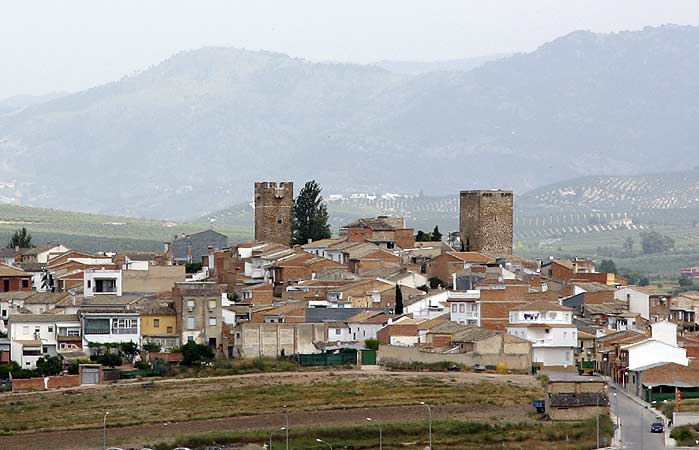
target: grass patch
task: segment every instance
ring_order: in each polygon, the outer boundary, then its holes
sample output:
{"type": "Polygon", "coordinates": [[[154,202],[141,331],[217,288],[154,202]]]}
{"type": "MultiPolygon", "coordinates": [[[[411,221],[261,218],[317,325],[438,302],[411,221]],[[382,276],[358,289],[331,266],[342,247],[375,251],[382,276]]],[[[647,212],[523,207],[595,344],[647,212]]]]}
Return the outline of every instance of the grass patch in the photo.
{"type": "MultiPolygon", "coordinates": [[[[457,421],[433,421],[433,446],[442,449],[482,450],[499,449],[522,450],[526,449],[557,450],[577,450],[593,448],[595,444],[595,420],[588,420],[579,422],[501,423],[492,423],[457,421]]],[[[300,428],[290,430],[290,443],[293,449],[318,449],[317,437],[330,443],[336,448],[359,450],[375,449],[378,445],[378,425],[361,426],[300,428]]],[[[250,432],[218,432],[179,437],[174,442],[160,443],[153,446],[157,450],[170,450],[174,445],[197,448],[208,445],[239,445],[251,443],[262,445],[268,442],[270,434],[273,430],[250,432]]],[[[384,449],[423,449],[428,443],[427,424],[423,422],[396,424],[382,424],[384,449]]],[[[602,433],[603,443],[611,440],[612,424],[608,417],[602,417],[602,433]]],[[[273,436],[273,449],[275,440],[282,446],[283,432],[277,431],[273,436]]]]}
{"type": "Polygon", "coordinates": [[[106,404],[110,410],[109,423],[123,425],[206,419],[278,412],[283,404],[296,411],[313,411],[365,407],[398,406],[425,401],[433,405],[468,404],[507,407],[526,404],[542,395],[542,389],[535,385],[519,385],[515,383],[484,382],[478,383],[449,382],[445,380],[431,380],[429,375],[406,378],[395,376],[340,375],[329,377],[301,373],[280,379],[269,376],[191,380],[156,384],[154,388],[146,391],[138,384],[109,386],[105,388],[52,392],[41,396],[21,395],[0,396],[0,415],[3,419],[3,428],[9,432],[20,430],[95,428],[100,427],[106,404]],[[55,404],[53,408],[45,408],[46,404],[55,404]]]}

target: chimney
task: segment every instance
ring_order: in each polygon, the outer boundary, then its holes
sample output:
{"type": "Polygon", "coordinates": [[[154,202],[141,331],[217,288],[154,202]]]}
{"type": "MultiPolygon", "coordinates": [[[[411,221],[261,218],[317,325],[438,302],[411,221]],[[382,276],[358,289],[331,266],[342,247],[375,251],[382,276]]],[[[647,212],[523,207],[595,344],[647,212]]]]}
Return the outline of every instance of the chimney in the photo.
{"type": "Polygon", "coordinates": [[[214,247],[212,246],[208,246],[208,267],[210,271],[214,271],[214,247]]]}

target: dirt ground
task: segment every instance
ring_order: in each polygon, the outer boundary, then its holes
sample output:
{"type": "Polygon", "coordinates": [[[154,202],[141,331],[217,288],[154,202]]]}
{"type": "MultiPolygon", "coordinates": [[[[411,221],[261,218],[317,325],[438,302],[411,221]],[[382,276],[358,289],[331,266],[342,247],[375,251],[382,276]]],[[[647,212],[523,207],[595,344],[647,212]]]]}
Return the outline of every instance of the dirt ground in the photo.
{"type": "MultiPolygon", "coordinates": [[[[108,429],[107,445],[118,446],[123,448],[140,447],[147,444],[174,440],[177,436],[214,431],[244,431],[273,428],[284,425],[284,418],[281,412],[277,414],[266,413],[226,418],[132,425],[108,429]]],[[[412,380],[426,377],[456,380],[467,390],[470,383],[490,382],[519,385],[528,388],[537,385],[532,376],[502,376],[466,373],[390,373],[372,374],[355,371],[327,372],[268,374],[260,374],[231,377],[220,377],[220,382],[233,378],[251,386],[273,382],[277,384],[308,384],[311,390],[313,384],[324,381],[376,377],[381,379],[412,380]]],[[[370,408],[325,409],[320,411],[290,409],[290,428],[299,427],[350,425],[364,422],[368,416],[385,423],[399,423],[426,420],[425,407],[416,406],[389,406],[370,408]]],[[[20,432],[13,435],[0,436],[0,450],[22,449],[27,450],[90,450],[102,448],[102,430],[98,428],[59,431],[33,432],[20,432]]],[[[489,420],[506,420],[521,421],[526,420],[531,408],[525,403],[512,406],[501,406],[485,404],[460,404],[456,398],[453,404],[436,405],[433,409],[434,419],[489,420]]],[[[190,380],[163,380],[158,383],[188,383],[190,380]]],[[[26,399],[34,394],[8,394],[26,399]]],[[[113,387],[105,386],[97,389],[110,389],[113,387]]],[[[347,405],[351,405],[350,397],[347,405]]]]}

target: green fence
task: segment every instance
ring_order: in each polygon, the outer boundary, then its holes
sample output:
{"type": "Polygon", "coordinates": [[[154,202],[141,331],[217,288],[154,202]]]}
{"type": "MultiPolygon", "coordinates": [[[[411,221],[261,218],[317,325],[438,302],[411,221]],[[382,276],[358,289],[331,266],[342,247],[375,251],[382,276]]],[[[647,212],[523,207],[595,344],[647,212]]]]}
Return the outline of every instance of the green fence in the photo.
{"type": "Polygon", "coordinates": [[[343,350],[336,353],[306,354],[299,354],[299,362],[301,366],[326,366],[349,365],[355,365],[357,362],[357,350],[343,350]]]}

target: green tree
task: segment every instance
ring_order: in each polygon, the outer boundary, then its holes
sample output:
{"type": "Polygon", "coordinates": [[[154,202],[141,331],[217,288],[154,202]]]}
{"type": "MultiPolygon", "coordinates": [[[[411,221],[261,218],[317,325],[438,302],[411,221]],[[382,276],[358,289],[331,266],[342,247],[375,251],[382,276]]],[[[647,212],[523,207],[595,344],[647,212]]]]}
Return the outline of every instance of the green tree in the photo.
{"type": "Polygon", "coordinates": [[[396,284],[395,295],[395,304],[394,313],[397,314],[403,314],[404,310],[403,300],[400,285],[396,284]]]}
{"type": "Polygon", "coordinates": [[[295,200],[294,205],[293,234],[293,244],[301,245],[305,244],[310,240],[314,240],[326,239],[331,237],[330,227],[328,223],[328,217],[327,206],[323,203],[323,199],[320,194],[322,190],[315,180],[306,183],[295,200]]]}
{"type": "Polygon", "coordinates": [[[437,225],[435,225],[435,227],[431,235],[431,240],[434,241],[441,241],[443,236],[439,229],[437,225]]]}
{"type": "Polygon", "coordinates": [[[120,348],[119,349],[125,356],[131,359],[136,356],[139,350],[137,344],[133,343],[135,342],[123,342],[119,344],[120,348]]]}
{"type": "Polygon", "coordinates": [[[432,238],[430,234],[425,232],[421,230],[419,230],[416,235],[415,238],[416,242],[427,242],[432,240],[432,238]]]}
{"type": "Polygon", "coordinates": [[[36,371],[39,375],[44,376],[49,376],[56,375],[60,374],[63,369],[63,358],[60,356],[51,356],[49,357],[42,357],[37,360],[36,365],[36,371]]]}
{"type": "Polygon", "coordinates": [[[598,272],[609,273],[616,273],[617,269],[615,264],[613,260],[609,259],[606,259],[601,261],[599,265],[597,267],[598,272]]]}
{"type": "Polygon", "coordinates": [[[12,236],[7,246],[9,248],[13,248],[17,247],[22,248],[30,248],[34,247],[32,244],[32,236],[28,233],[27,228],[23,227],[20,229],[15,231],[12,236]]]}
{"type": "Polygon", "coordinates": [[[625,240],[623,247],[625,253],[629,255],[633,252],[634,242],[633,238],[629,237],[625,240]]]}
{"type": "Polygon", "coordinates": [[[146,342],[142,347],[144,351],[156,353],[161,351],[161,345],[157,343],[153,342],[146,342]]]}
{"type": "Polygon", "coordinates": [[[690,277],[684,276],[683,276],[679,278],[678,282],[679,286],[684,287],[688,287],[693,286],[693,281],[690,277]]]}
{"type": "Polygon", "coordinates": [[[364,341],[364,345],[366,349],[371,350],[378,350],[380,343],[377,339],[368,339],[364,341]]]}
{"type": "Polygon", "coordinates": [[[188,342],[181,346],[180,351],[183,356],[182,365],[189,366],[199,364],[213,360],[215,355],[213,349],[209,346],[198,344],[194,342],[188,342]]]}
{"type": "Polygon", "coordinates": [[[641,246],[644,254],[661,253],[671,250],[675,244],[674,240],[668,236],[663,235],[654,230],[649,232],[643,232],[640,234],[641,240],[641,246]]]}
{"type": "Polygon", "coordinates": [[[95,359],[95,362],[104,366],[108,366],[112,368],[117,366],[121,366],[122,362],[122,359],[120,355],[116,353],[107,352],[97,356],[95,359]]]}

